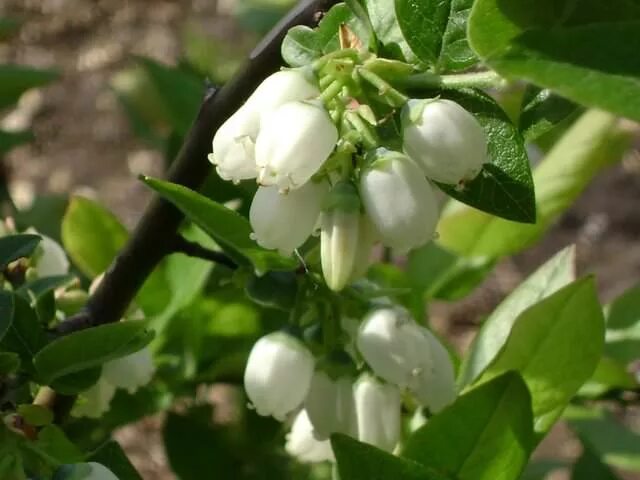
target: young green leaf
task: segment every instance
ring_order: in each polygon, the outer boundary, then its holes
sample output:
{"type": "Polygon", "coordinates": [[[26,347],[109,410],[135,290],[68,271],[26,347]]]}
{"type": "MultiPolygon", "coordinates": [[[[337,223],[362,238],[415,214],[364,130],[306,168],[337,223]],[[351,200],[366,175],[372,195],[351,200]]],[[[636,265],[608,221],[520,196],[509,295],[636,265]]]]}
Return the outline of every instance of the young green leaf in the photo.
{"type": "Polygon", "coordinates": [[[115,216],[100,204],[84,197],[75,197],[71,199],[62,223],[62,240],[65,248],[76,266],[86,275],[90,278],[94,278],[106,270],[126,241],[128,235],[126,230],[115,216]]]}
{"type": "Polygon", "coordinates": [[[519,315],[528,308],[575,280],[575,248],[571,246],[559,252],[525,280],[514,290],[501,303],[487,318],[478,332],[462,364],[458,381],[459,387],[464,387],[473,383],[489,365],[503,347],[519,315]]]}
{"type": "Polygon", "coordinates": [[[14,311],[14,296],[10,292],[4,291],[0,291],[0,341],[1,341],[11,326],[13,321],[14,311]]]}
{"type": "Polygon", "coordinates": [[[418,57],[428,65],[433,66],[436,72],[462,70],[468,68],[478,61],[469,47],[466,36],[466,24],[473,0],[395,0],[395,9],[398,22],[406,41],[418,57]]]}
{"type": "Polygon", "coordinates": [[[531,142],[548,132],[560,123],[574,119],[577,114],[581,111],[580,107],[574,103],[553,93],[547,89],[540,89],[529,85],[526,90],[522,103],[522,110],[520,114],[518,125],[519,131],[527,142],[531,142]]]}
{"type": "Polygon", "coordinates": [[[31,255],[41,240],[41,236],[30,234],[20,234],[16,235],[11,235],[0,238],[0,269],[4,269],[8,264],[20,258],[27,257],[31,255]]]}
{"type": "Polygon", "coordinates": [[[275,252],[261,248],[250,238],[252,230],[248,221],[236,212],[217,203],[185,187],[167,182],[147,177],[143,180],[147,185],[175,205],[191,220],[211,236],[232,255],[235,261],[246,265],[249,261],[259,272],[265,272],[269,270],[291,270],[296,267],[296,263],[293,259],[284,257],[275,252]]]}
{"type": "Polygon", "coordinates": [[[509,480],[518,478],[533,448],[533,417],[531,407],[531,397],[524,382],[518,374],[510,372],[496,378],[461,396],[451,405],[431,419],[410,437],[403,451],[403,456],[427,466],[446,473],[459,480],[509,480]]]}
{"type": "Polygon", "coordinates": [[[34,358],[34,363],[42,383],[48,384],[57,379],[66,375],[99,366],[108,361],[117,358],[136,352],[148,344],[153,337],[153,332],[146,329],[144,322],[121,322],[112,324],[103,325],[76,332],[53,341],[37,353],[34,358]]]}
{"type": "Polygon", "coordinates": [[[500,0],[477,0],[474,5],[470,19],[469,36],[471,45],[478,55],[499,73],[507,77],[527,80],[541,87],[551,89],[570,99],[583,104],[604,109],[640,121],[640,59],[637,54],[640,47],[640,6],[635,2],[616,0],[612,3],[601,0],[591,0],[586,3],[552,2],[545,0],[545,7],[538,3],[533,7],[531,0],[516,0],[509,2],[509,8],[503,8],[500,0]]]}
{"type": "Polygon", "coordinates": [[[504,346],[481,378],[480,382],[507,371],[516,371],[521,374],[530,390],[535,421],[534,430],[540,437],[548,431],[581,385],[591,377],[601,356],[604,342],[604,320],[592,277],[585,277],[566,286],[524,311],[517,319],[504,346]]]}
{"type": "Polygon", "coordinates": [[[534,243],[575,200],[594,177],[605,167],[621,158],[629,143],[629,133],[622,129],[617,118],[604,112],[591,110],[587,112],[570,128],[534,171],[534,181],[536,188],[537,220],[536,225],[522,225],[491,216],[458,204],[451,204],[443,213],[438,227],[439,241],[444,247],[465,256],[487,256],[491,258],[498,258],[518,252],[534,243]]]}
{"type": "Polygon", "coordinates": [[[586,442],[583,441],[583,452],[575,463],[572,470],[571,476],[571,480],[588,480],[596,478],[599,480],[620,480],[620,478],[614,473],[612,469],[603,462],[586,442]]]}
{"type": "Polygon", "coordinates": [[[380,54],[382,57],[405,61],[409,63],[417,63],[418,59],[407,42],[396,17],[395,0],[364,0],[365,6],[371,20],[373,28],[380,46],[380,54]]]}
{"type": "Polygon", "coordinates": [[[461,191],[450,185],[438,184],[439,187],[452,197],[477,209],[503,218],[520,222],[531,223],[536,222],[536,209],[534,189],[530,166],[523,139],[508,117],[491,97],[478,90],[446,91],[441,95],[458,103],[474,115],[486,131],[488,142],[488,162],[480,174],[461,191]]]}
{"type": "Polygon", "coordinates": [[[433,469],[411,460],[401,458],[342,434],[333,434],[330,439],[336,459],[338,471],[341,479],[348,480],[387,480],[392,479],[415,480],[450,480],[454,478],[440,473],[433,469]]]}
{"type": "Polygon", "coordinates": [[[43,86],[49,83],[58,77],[58,73],[54,70],[36,69],[25,66],[10,64],[0,64],[0,84],[2,88],[0,91],[0,110],[12,105],[17,101],[24,92],[30,89],[43,86]]]}

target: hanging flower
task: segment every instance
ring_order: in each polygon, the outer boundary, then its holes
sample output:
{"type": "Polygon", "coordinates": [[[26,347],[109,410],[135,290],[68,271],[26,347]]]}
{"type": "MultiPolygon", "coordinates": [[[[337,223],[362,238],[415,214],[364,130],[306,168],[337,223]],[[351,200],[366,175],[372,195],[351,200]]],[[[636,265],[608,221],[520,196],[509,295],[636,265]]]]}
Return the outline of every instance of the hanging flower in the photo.
{"type": "Polygon", "coordinates": [[[455,382],[453,366],[447,351],[430,331],[416,324],[404,309],[396,308],[382,308],[369,313],[364,320],[358,333],[357,346],[365,360],[376,374],[385,380],[402,388],[406,388],[416,395],[419,401],[436,413],[455,399],[455,382]]]}
{"type": "Polygon", "coordinates": [[[277,187],[259,187],[253,199],[250,210],[249,217],[253,232],[253,237],[263,248],[276,249],[286,255],[290,255],[294,250],[303,244],[312,233],[318,220],[325,197],[328,191],[328,184],[324,182],[314,182],[310,181],[301,188],[284,194],[279,192],[277,187]]]}
{"type": "Polygon", "coordinates": [[[326,373],[322,371],[316,371],[313,377],[310,389],[305,402],[305,408],[314,430],[314,437],[319,440],[327,440],[332,433],[340,433],[355,436],[357,430],[353,392],[353,380],[346,375],[334,380],[326,373]]]}
{"type": "Polygon", "coordinates": [[[125,389],[130,393],[134,393],[139,388],[148,384],[151,380],[155,372],[155,366],[153,362],[152,353],[149,347],[144,348],[132,354],[107,362],[103,366],[103,374],[104,379],[116,387],[125,389]]]}
{"type": "Polygon", "coordinates": [[[256,163],[259,169],[258,182],[266,186],[274,185],[284,192],[302,187],[317,172],[332,152],[338,139],[338,132],[329,115],[320,102],[304,102],[298,101],[283,104],[272,112],[263,116],[260,131],[256,143],[256,163]]]}
{"type": "Polygon", "coordinates": [[[487,138],[484,130],[474,116],[457,103],[444,99],[435,99],[417,100],[409,100],[403,111],[402,117],[403,131],[403,144],[405,152],[421,167],[426,176],[438,182],[456,185],[474,179],[487,161],[487,138]]]}
{"type": "Polygon", "coordinates": [[[419,168],[407,157],[400,153],[378,149],[370,166],[362,172],[360,180],[360,191],[365,210],[373,223],[383,244],[402,253],[423,245],[433,239],[439,214],[438,205],[431,186],[419,168]]]}
{"type": "Polygon", "coordinates": [[[330,440],[318,441],[313,434],[314,428],[309,419],[307,412],[303,409],[296,416],[291,429],[286,438],[285,450],[299,461],[305,463],[317,463],[325,461],[335,462],[330,440]]]}
{"type": "Polygon", "coordinates": [[[41,237],[36,254],[34,258],[34,265],[36,272],[38,278],[53,276],[64,275],[69,272],[70,263],[63,247],[57,242],[51,238],[38,232],[30,228],[27,232],[36,234],[41,237]]]}
{"type": "Polygon", "coordinates": [[[368,443],[386,451],[392,452],[399,442],[401,429],[401,396],[397,387],[379,381],[369,374],[364,373],[357,381],[354,387],[354,393],[358,430],[358,439],[362,442],[368,443]]]}
{"type": "Polygon", "coordinates": [[[61,479],[68,480],[118,480],[118,479],[113,472],[103,465],[95,462],[87,462],[89,463],[70,464],[64,465],[57,470],[53,480],[61,479]]]}
{"type": "Polygon", "coordinates": [[[301,341],[290,335],[282,332],[276,332],[260,338],[253,347],[250,353],[244,375],[244,383],[247,394],[258,414],[264,416],[272,416],[278,420],[282,421],[304,402],[310,387],[315,364],[313,355],[301,341]]]}
{"type": "Polygon", "coordinates": [[[75,403],[71,412],[72,416],[77,417],[99,418],[109,410],[111,401],[115,395],[116,387],[103,378],[100,378],[97,383],[85,391],[81,393],[75,403]]]}

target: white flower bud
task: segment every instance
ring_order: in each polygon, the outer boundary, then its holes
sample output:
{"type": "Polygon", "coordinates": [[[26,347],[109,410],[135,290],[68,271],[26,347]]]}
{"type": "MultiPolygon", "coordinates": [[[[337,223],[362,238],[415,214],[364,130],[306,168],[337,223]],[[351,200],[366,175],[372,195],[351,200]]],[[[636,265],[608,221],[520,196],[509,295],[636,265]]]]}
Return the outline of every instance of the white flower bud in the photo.
{"type": "Polygon", "coordinates": [[[256,163],[259,169],[258,182],[262,185],[277,185],[280,190],[285,191],[301,187],[317,172],[332,152],[338,139],[338,132],[327,112],[319,102],[287,102],[262,118],[261,127],[256,143],[256,163]]]}
{"type": "Polygon", "coordinates": [[[365,210],[374,225],[383,244],[402,253],[423,245],[433,239],[439,213],[437,201],[432,188],[419,168],[407,157],[399,153],[379,150],[375,161],[362,172],[360,179],[360,191],[365,210]]]}
{"type": "Polygon", "coordinates": [[[387,381],[408,389],[424,404],[435,413],[455,399],[455,382],[453,365],[447,351],[429,330],[416,324],[402,308],[384,308],[372,311],[365,318],[358,332],[357,347],[365,360],[377,375],[387,381]]]}
{"type": "Polygon", "coordinates": [[[473,115],[453,101],[444,99],[428,99],[426,100],[410,100],[404,108],[402,116],[403,130],[403,144],[405,152],[423,169],[424,174],[435,181],[454,185],[474,179],[478,175],[487,159],[487,139],[485,131],[473,115]]]}
{"type": "Polygon", "coordinates": [[[246,391],[249,398],[259,415],[266,416],[271,415],[278,420],[283,421],[289,413],[293,411],[301,405],[305,399],[309,390],[314,369],[314,359],[312,354],[301,341],[290,335],[280,332],[276,332],[260,338],[253,347],[250,353],[244,375],[244,382],[246,391]]]}
{"type": "Polygon", "coordinates": [[[145,347],[139,351],[129,355],[107,362],[103,366],[103,378],[116,387],[125,389],[130,393],[134,393],[139,388],[148,384],[151,380],[155,372],[155,367],[153,362],[152,353],[149,347],[145,347]]]}
{"type": "Polygon", "coordinates": [[[97,383],[87,390],[81,393],[75,403],[71,412],[73,416],[78,417],[99,418],[110,409],[110,403],[115,394],[116,387],[101,377],[97,383]]]}
{"type": "Polygon", "coordinates": [[[53,276],[64,275],[69,272],[70,263],[65,251],[61,245],[50,237],[41,234],[33,230],[33,233],[40,236],[41,240],[38,246],[38,252],[35,258],[35,268],[38,278],[53,276]]]}
{"type": "Polygon", "coordinates": [[[259,187],[252,202],[249,215],[250,222],[253,230],[253,237],[263,248],[276,249],[286,255],[290,255],[295,249],[302,245],[313,232],[319,217],[324,200],[328,190],[328,184],[324,182],[308,182],[303,187],[285,194],[279,192],[277,187],[259,187]]]}
{"type": "Polygon", "coordinates": [[[379,381],[369,374],[363,374],[354,385],[354,392],[358,429],[358,439],[362,442],[368,443],[382,449],[390,452],[394,450],[400,439],[401,421],[401,396],[397,387],[379,381]]]}
{"type": "Polygon", "coordinates": [[[314,437],[319,440],[327,440],[332,433],[342,433],[348,435],[355,436],[357,432],[353,391],[353,380],[345,375],[335,380],[331,379],[328,374],[322,371],[316,371],[313,377],[310,389],[305,402],[305,408],[314,430],[314,437]]]}
{"type": "Polygon", "coordinates": [[[320,222],[321,228],[321,261],[323,274],[328,287],[334,291],[338,291],[345,287],[351,278],[355,269],[360,237],[360,200],[356,189],[350,182],[340,182],[334,186],[329,195],[326,208],[322,213],[320,222]]]}
{"type": "Polygon", "coordinates": [[[364,276],[367,272],[371,264],[372,259],[371,257],[373,247],[377,240],[377,232],[369,217],[365,214],[361,214],[359,220],[359,233],[358,246],[352,274],[350,281],[354,281],[364,276]]]}
{"type": "Polygon", "coordinates": [[[251,111],[243,106],[230,117],[218,128],[213,140],[213,153],[209,155],[209,160],[215,165],[218,175],[225,180],[237,182],[241,180],[255,178],[257,174],[257,168],[255,162],[255,142],[259,128],[259,114],[251,111]]]}
{"type": "Polygon", "coordinates": [[[302,409],[296,416],[291,429],[286,438],[285,450],[299,461],[305,463],[316,463],[326,461],[336,461],[329,440],[320,441],[313,437],[313,426],[308,417],[306,410],[302,409]]]}

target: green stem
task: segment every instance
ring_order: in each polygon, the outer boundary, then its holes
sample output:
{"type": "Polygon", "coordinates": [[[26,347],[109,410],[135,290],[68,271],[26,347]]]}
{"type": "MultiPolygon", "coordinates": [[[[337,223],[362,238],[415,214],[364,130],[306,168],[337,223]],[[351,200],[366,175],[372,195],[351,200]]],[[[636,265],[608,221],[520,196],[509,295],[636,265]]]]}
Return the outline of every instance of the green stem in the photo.
{"type": "Polygon", "coordinates": [[[372,149],[378,146],[379,142],[375,133],[373,129],[370,125],[366,123],[358,113],[354,112],[349,112],[346,114],[346,118],[351,125],[356,129],[361,136],[363,142],[367,148],[372,149]]]}
{"type": "Polygon", "coordinates": [[[506,80],[493,71],[484,71],[461,74],[443,75],[441,76],[427,72],[409,76],[400,81],[403,87],[408,88],[462,88],[466,87],[487,88],[505,88],[506,80]]]}
{"type": "Polygon", "coordinates": [[[325,105],[326,105],[341,92],[344,85],[342,81],[337,79],[332,81],[328,87],[321,93],[320,98],[325,105]]]}
{"type": "Polygon", "coordinates": [[[365,80],[376,88],[378,89],[380,96],[385,97],[392,106],[402,106],[408,101],[408,97],[403,94],[381,77],[375,73],[364,68],[358,69],[358,74],[365,80]]]}

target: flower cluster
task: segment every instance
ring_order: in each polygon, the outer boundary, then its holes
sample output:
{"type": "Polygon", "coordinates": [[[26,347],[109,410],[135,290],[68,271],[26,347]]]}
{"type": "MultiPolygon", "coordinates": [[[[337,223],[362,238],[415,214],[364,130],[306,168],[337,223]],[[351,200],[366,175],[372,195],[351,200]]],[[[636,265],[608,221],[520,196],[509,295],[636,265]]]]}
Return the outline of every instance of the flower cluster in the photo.
{"type": "Polygon", "coordinates": [[[375,128],[385,122],[376,120],[372,110],[344,85],[340,94],[329,86],[321,92],[320,86],[329,82],[315,70],[309,67],[280,71],[267,78],[248,99],[216,132],[210,158],[221,178],[235,182],[256,178],[259,185],[250,209],[250,220],[254,238],[263,248],[276,249],[287,256],[303,245],[316,230],[320,230],[321,264],[326,284],[337,292],[367,271],[372,248],[377,241],[401,253],[425,244],[433,238],[439,214],[438,204],[431,181],[462,186],[478,174],[486,160],[487,141],[484,130],[471,114],[455,102],[443,99],[408,99],[400,106],[401,148],[394,151],[376,137],[375,128]]]}
{"type": "Polygon", "coordinates": [[[354,368],[332,368],[331,362],[317,360],[302,340],[283,332],[272,333],[260,339],[254,346],[249,356],[244,379],[246,392],[257,413],[283,421],[297,413],[286,447],[289,452],[303,461],[312,462],[333,459],[327,440],[332,433],[342,433],[392,452],[399,442],[401,427],[401,402],[403,393],[413,395],[416,401],[436,413],[455,399],[454,369],[446,349],[429,330],[420,326],[402,308],[378,308],[366,315],[355,332],[354,368]]]}

